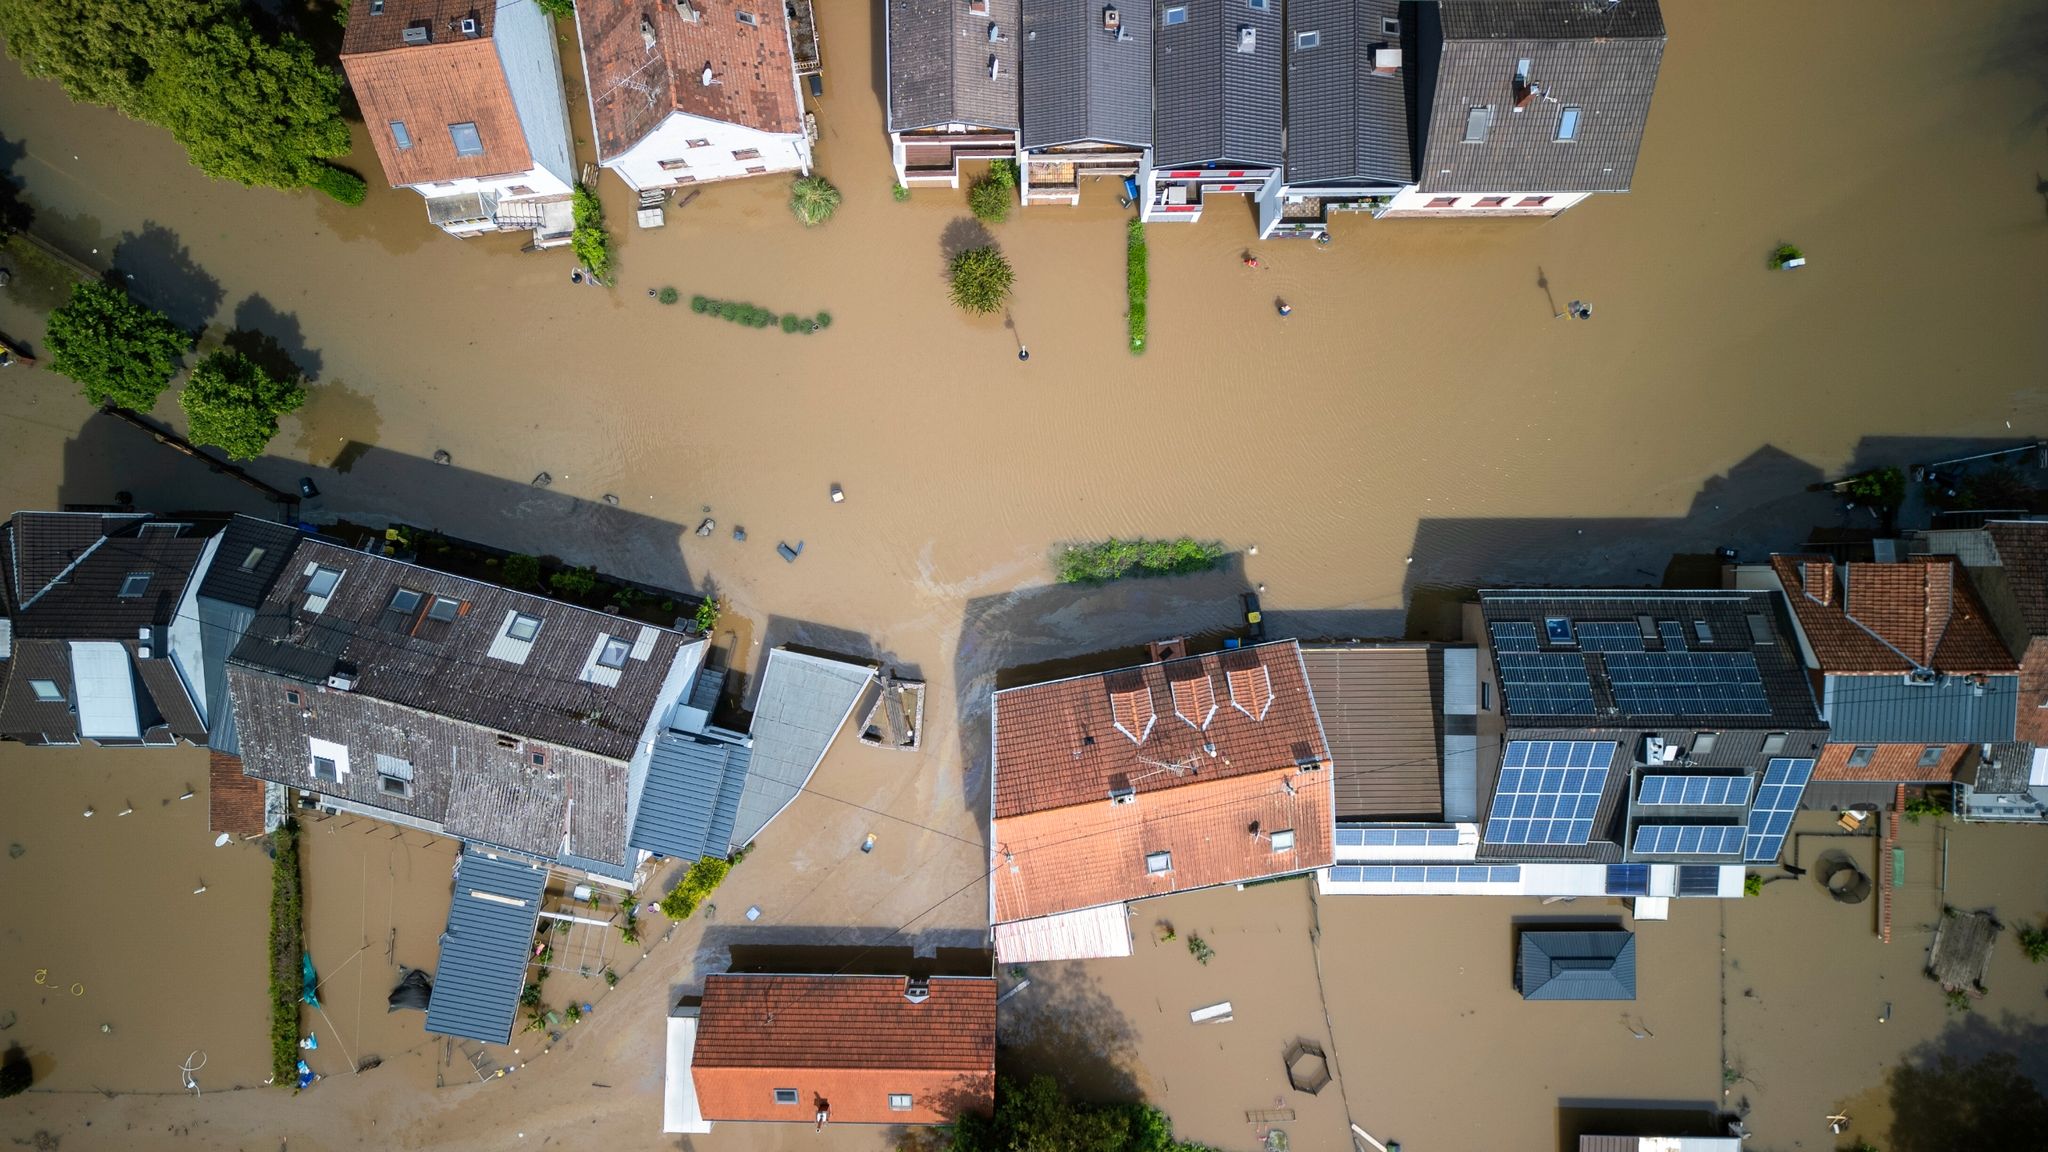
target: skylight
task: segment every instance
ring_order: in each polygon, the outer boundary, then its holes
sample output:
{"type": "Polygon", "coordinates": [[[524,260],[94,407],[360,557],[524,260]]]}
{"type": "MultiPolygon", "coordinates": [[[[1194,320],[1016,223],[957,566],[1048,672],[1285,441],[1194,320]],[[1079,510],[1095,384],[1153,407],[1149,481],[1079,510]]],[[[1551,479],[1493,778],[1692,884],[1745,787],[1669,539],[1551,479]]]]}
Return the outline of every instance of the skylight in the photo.
{"type": "Polygon", "coordinates": [[[474,122],[462,122],[448,125],[457,156],[477,156],[483,154],[484,149],[477,126],[474,122]]]}
{"type": "Polygon", "coordinates": [[[613,669],[624,669],[631,649],[626,641],[613,637],[606,637],[602,648],[598,656],[598,662],[601,666],[613,669]]]}
{"type": "Polygon", "coordinates": [[[118,593],[119,598],[128,599],[140,598],[146,591],[151,579],[151,573],[129,573],[125,578],[118,593]]]}
{"type": "Polygon", "coordinates": [[[1556,141],[1570,141],[1575,139],[1578,131],[1581,109],[1577,106],[1565,106],[1562,110],[1557,130],[1556,141]]]}
{"type": "Polygon", "coordinates": [[[522,614],[515,614],[507,629],[507,634],[511,639],[530,643],[536,638],[541,622],[538,618],[522,614]]]}
{"type": "Polygon", "coordinates": [[[432,620],[445,623],[455,620],[459,614],[461,602],[452,598],[436,596],[428,610],[427,617],[432,620]]]}
{"type": "Polygon", "coordinates": [[[1296,50],[1305,50],[1317,47],[1320,42],[1320,31],[1305,31],[1296,34],[1296,50]]]}
{"type": "Polygon", "coordinates": [[[1484,142],[1488,135],[1493,117],[1493,108],[1489,105],[1468,108],[1466,125],[1462,142],[1475,143],[1484,142]]]}
{"type": "Polygon", "coordinates": [[[323,598],[331,595],[342,575],[341,571],[317,565],[309,580],[307,591],[310,596],[323,598]]]}
{"type": "Polygon", "coordinates": [[[1163,23],[1168,26],[1172,26],[1186,23],[1189,17],[1187,7],[1178,5],[1169,7],[1164,10],[1163,23]]]}

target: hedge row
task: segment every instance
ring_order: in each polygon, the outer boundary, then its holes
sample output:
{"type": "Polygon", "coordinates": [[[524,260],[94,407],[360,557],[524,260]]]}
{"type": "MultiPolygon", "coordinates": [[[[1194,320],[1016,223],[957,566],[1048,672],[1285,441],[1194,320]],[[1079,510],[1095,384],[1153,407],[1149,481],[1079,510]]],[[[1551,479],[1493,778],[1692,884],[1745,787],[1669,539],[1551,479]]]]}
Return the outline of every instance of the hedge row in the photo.
{"type": "Polygon", "coordinates": [[[778,326],[787,334],[803,333],[809,334],[829,327],[832,321],[830,313],[822,312],[809,316],[792,313],[779,314],[744,302],[715,300],[701,295],[691,297],[690,308],[695,313],[717,317],[746,326],[760,328],[778,326]]]}

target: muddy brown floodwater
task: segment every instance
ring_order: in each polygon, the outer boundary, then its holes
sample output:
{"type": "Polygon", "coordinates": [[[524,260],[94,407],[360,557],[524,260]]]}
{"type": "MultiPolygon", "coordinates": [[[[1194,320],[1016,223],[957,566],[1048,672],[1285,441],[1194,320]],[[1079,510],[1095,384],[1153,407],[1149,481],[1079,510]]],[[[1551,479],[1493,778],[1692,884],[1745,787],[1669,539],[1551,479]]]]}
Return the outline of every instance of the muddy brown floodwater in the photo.
{"type": "MultiPolygon", "coordinates": [[[[1416,588],[1490,580],[1654,582],[1672,551],[1792,546],[1844,513],[1804,489],[1847,468],[2048,432],[2047,17],[2018,0],[1945,9],[1840,2],[1671,4],[1671,40],[1632,195],[1600,198],[1551,221],[1339,221],[1331,246],[1263,245],[1260,271],[1243,268],[1252,212],[1219,205],[1199,226],[1152,229],[1151,341],[1142,358],[1123,350],[1122,214],[1105,184],[1074,209],[1034,208],[993,229],[1020,277],[1008,319],[965,320],[944,301],[943,254],[969,236],[963,195],[934,190],[891,201],[872,3],[820,5],[826,71],[819,162],[847,196],[836,220],[808,233],[790,219],[779,180],[714,186],[657,232],[622,231],[618,290],[571,287],[567,252],[524,256],[511,236],[460,243],[434,234],[414,193],[377,189],[362,207],[205,181],[167,137],[0,66],[0,159],[37,210],[36,232],[88,264],[131,272],[136,291],[215,341],[237,327],[269,334],[313,376],[313,397],[253,470],[275,484],[317,479],[312,517],[403,518],[502,546],[563,555],[668,587],[716,587],[752,626],[735,667],[756,672],[760,648],[794,639],[881,657],[930,682],[925,752],[899,761],[835,758],[750,861],[758,877],[789,876],[795,916],[966,930],[981,922],[987,690],[995,670],[1232,623],[1235,591],[1257,584],[1277,630],[1400,633],[1416,588]],[[1064,539],[1187,532],[1242,550],[1222,574],[1080,594],[1045,590],[1051,550],[1064,539]],[[648,299],[659,285],[835,319],[814,337],[742,329],[648,299]],[[931,860],[921,887],[836,880],[871,823],[900,876],[931,860]],[[1790,240],[1812,259],[1796,274],[1766,271],[1766,253],[1790,240]],[[1570,298],[1596,307],[1591,323],[1553,319],[1570,298]],[[800,563],[776,559],[776,541],[805,542],[800,563]],[[708,507],[720,532],[688,534],[708,507]]],[[[59,376],[10,370],[0,391],[0,504],[105,503],[119,490],[165,509],[246,504],[249,498],[93,416],[59,376]]],[[[646,1062],[664,985],[650,977],[620,995],[646,1016],[637,1033],[603,1012],[571,1084],[541,1081],[444,1111],[414,1141],[512,1147],[507,1128],[532,1121],[623,1147],[653,1147],[651,1077],[617,1077],[633,1095],[592,1100],[610,1058],[646,1062]]],[[[314,929],[383,966],[377,899],[401,928],[395,961],[425,945],[432,899],[409,911],[364,856],[344,922],[314,929]]],[[[1435,965],[1392,986],[1387,1028],[1485,1040],[1485,1025],[1459,1021],[1466,991],[1435,965]]],[[[376,1092],[331,1081],[299,1107],[293,1146],[378,1144],[376,1092]]],[[[113,1121],[219,1116],[237,1132],[194,1143],[273,1135],[284,1105],[246,1092],[204,1104],[108,1105],[113,1121]]],[[[105,846],[82,835],[34,849],[60,919],[120,891],[60,887],[105,846]]],[[[1550,1129],[1521,1086],[1493,1114],[1451,1118],[1435,1146],[1550,1129]]],[[[1672,1091],[1713,1070],[1711,1053],[1674,1046],[1615,1096],[1672,1091]]],[[[1375,917],[1426,935],[1425,907],[1354,901],[1337,929],[1371,951],[1375,917]]],[[[39,286],[24,274],[0,298],[0,332],[40,344],[39,286]]],[[[72,778],[10,765],[6,788],[60,813],[78,799],[72,778]]],[[[1803,1116],[1872,1081],[1831,1074],[1784,1108],[1803,1116]]],[[[1418,1149],[1436,1121],[1395,1092],[1383,1109],[1418,1149]]],[[[1570,1076],[1571,1091],[1597,1092],[1588,1068],[1627,1079],[1631,1041],[1570,1076]]],[[[191,949],[153,957],[202,995],[211,972],[191,949]]],[[[1352,1058],[1377,1076],[1417,1064],[1392,1044],[1352,1058]]],[[[1683,906],[1666,939],[1701,942],[1711,910],[1683,906]]],[[[1504,932],[1507,912],[1460,904],[1475,940],[1504,932]]],[[[69,1149],[100,1140],[45,1102],[69,1149]]],[[[97,1056],[64,1054],[52,1080],[86,1075],[97,1056]]],[[[622,186],[604,181],[611,218],[632,219],[622,186]]],[[[1371,1016],[1376,985],[1359,981],[1342,994],[1371,1016]]],[[[1221,1134],[1234,1099],[1193,1121],[1221,1134]]],[[[1757,1106],[1776,1109],[1787,1081],[1772,1077],[1757,1106]]],[[[695,959],[663,961],[687,986],[695,959]]],[[[1482,1001],[1510,1010],[1489,974],[1482,1001]]],[[[809,1134],[754,1134],[761,1147],[809,1134]]]]}

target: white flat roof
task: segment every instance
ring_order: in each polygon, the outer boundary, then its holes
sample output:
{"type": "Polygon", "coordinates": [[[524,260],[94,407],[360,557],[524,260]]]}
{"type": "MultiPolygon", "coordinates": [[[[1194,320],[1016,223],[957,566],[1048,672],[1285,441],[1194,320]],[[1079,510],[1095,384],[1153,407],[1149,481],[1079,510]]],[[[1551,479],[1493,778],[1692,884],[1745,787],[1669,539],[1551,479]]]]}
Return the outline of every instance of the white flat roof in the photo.
{"type": "Polygon", "coordinates": [[[697,1009],[677,1009],[678,1014],[669,1016],[667,1024],[667,1056],[664,1099],[664,1133],[709,1133],[713,1125],[703,1118],[694,1084],[692,1068],[698,1023],[697,1009]]]}
{"type": "Polygon", "coordinates": [[[82,737],[97,739],[141,739],[135,679],[126,648],[118,641],[71,642],[71,664],[77,700],[78,731],[82,737]]]}
{"type": "Polygon", "coordinates": [[[994,940],[999,963],[1012,963],[1130,956],[1133,950],[1127,907],[1120,903],[1025,920],[1000,923],[994,926],[994,940]]]}

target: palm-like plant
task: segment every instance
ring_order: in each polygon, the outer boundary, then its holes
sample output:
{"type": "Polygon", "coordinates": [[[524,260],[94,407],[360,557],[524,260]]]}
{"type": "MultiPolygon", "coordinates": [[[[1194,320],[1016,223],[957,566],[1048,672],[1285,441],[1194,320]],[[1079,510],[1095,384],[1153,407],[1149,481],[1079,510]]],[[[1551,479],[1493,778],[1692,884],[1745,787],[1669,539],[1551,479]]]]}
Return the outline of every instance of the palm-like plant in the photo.
{"type": "Polygon", "coordinates": [[[796,179],[791,186],[790,208],[798,220],[808,227],[820,225],[828,221],[840,205],[842,198],[840,191],[822,176],[813,175],[796,179]]]}

